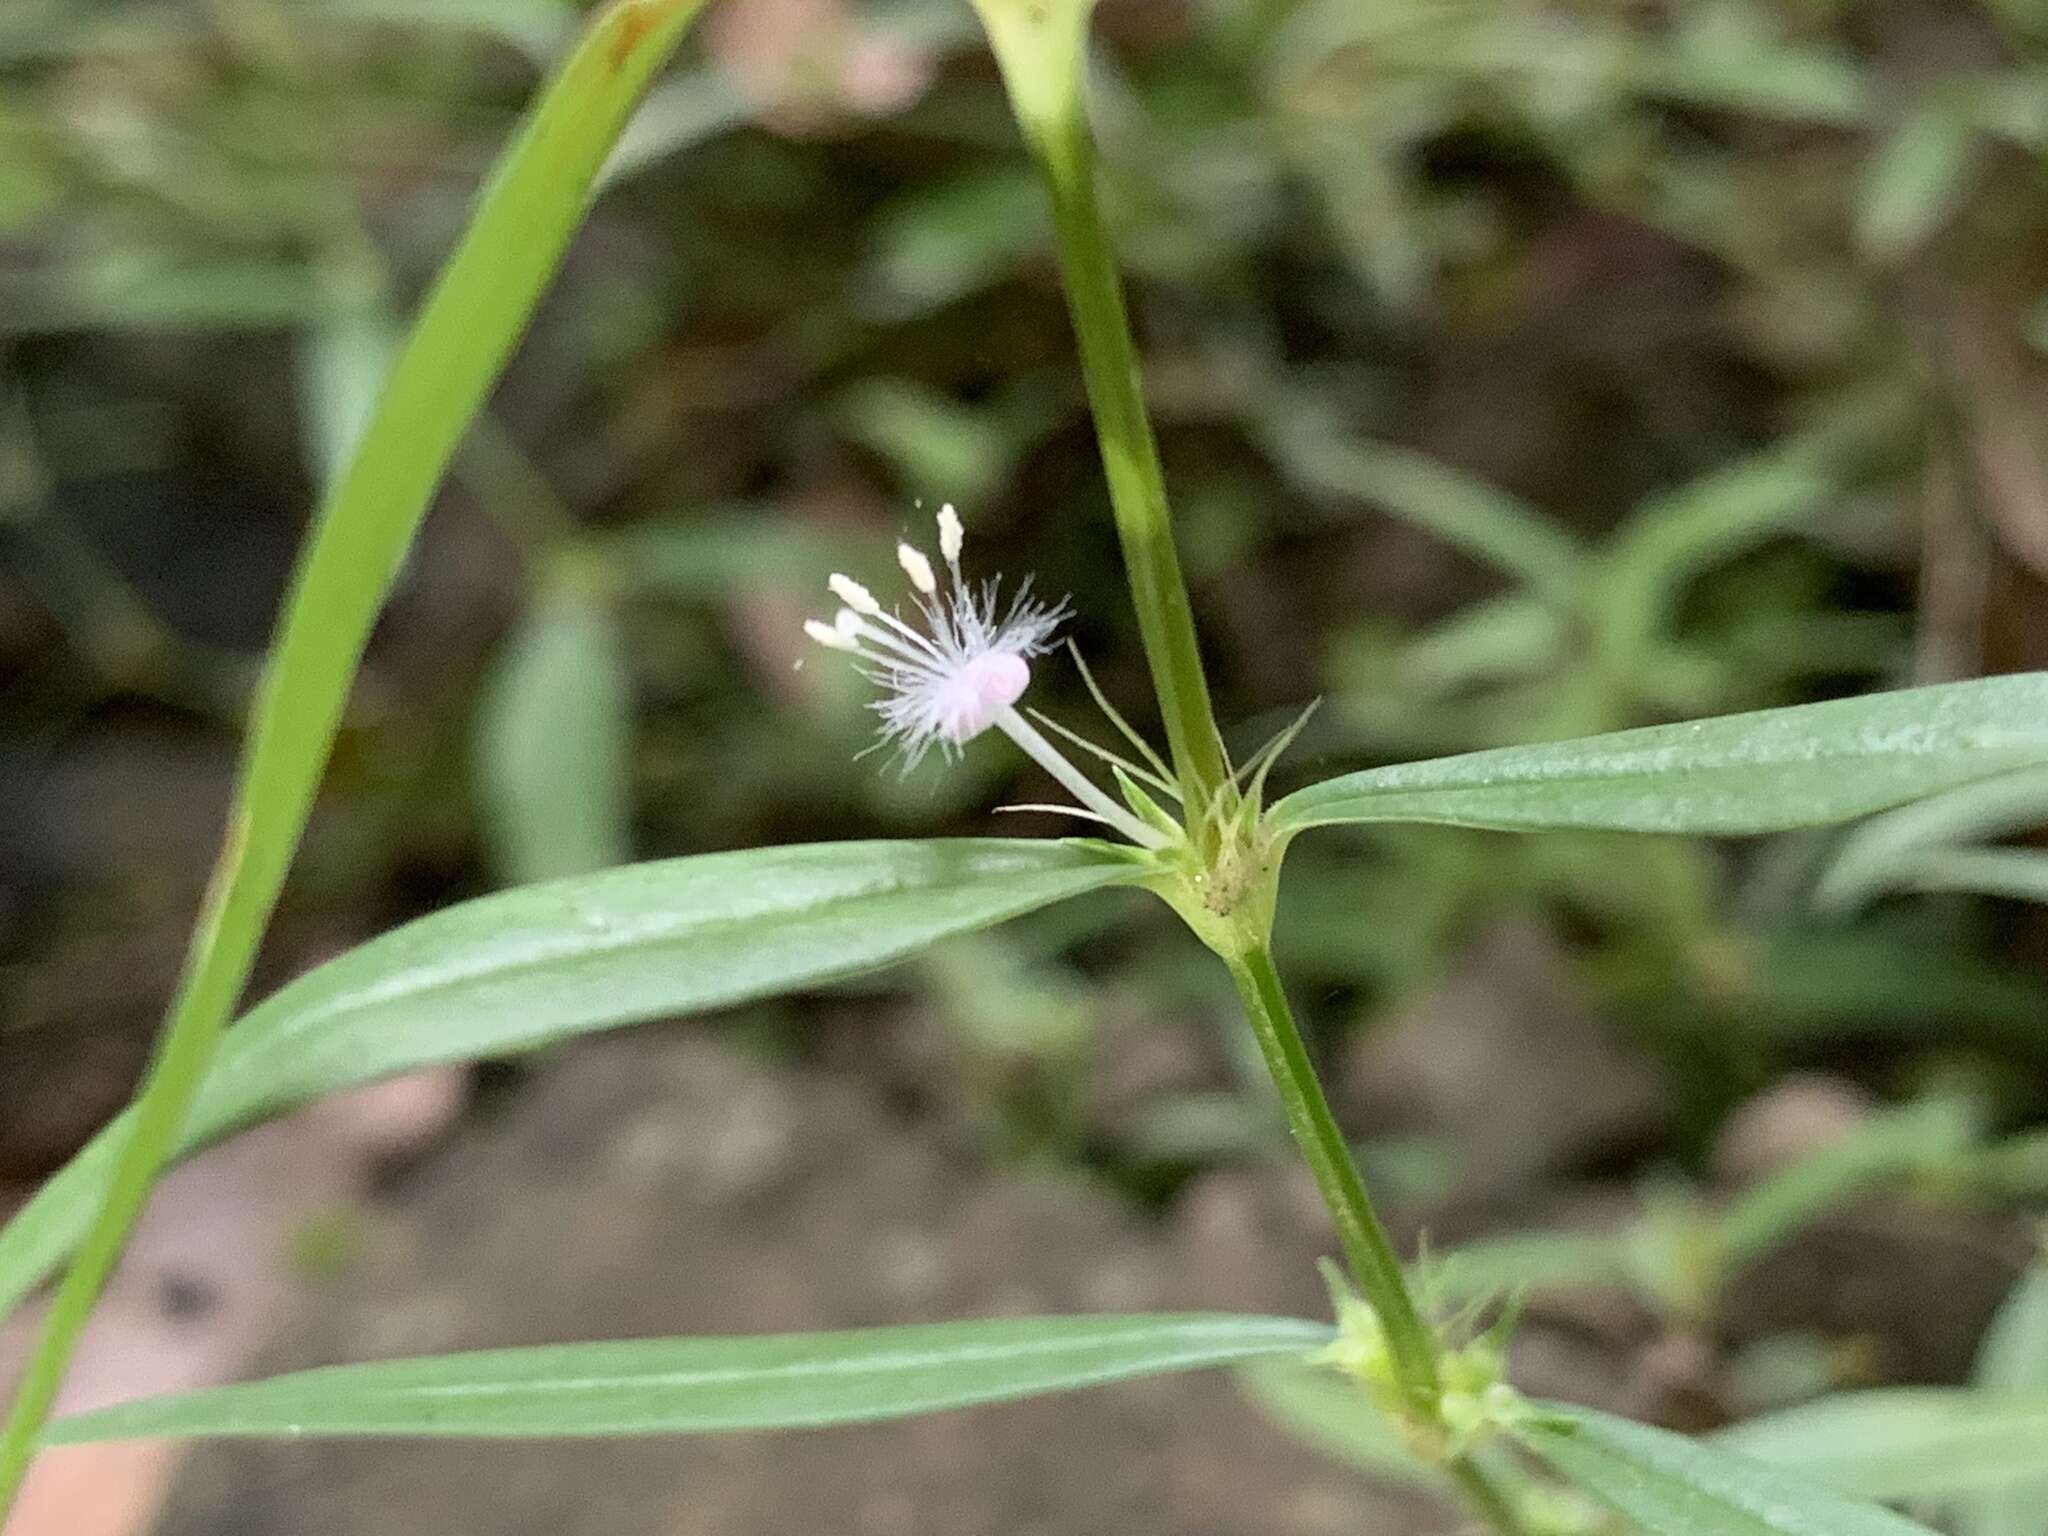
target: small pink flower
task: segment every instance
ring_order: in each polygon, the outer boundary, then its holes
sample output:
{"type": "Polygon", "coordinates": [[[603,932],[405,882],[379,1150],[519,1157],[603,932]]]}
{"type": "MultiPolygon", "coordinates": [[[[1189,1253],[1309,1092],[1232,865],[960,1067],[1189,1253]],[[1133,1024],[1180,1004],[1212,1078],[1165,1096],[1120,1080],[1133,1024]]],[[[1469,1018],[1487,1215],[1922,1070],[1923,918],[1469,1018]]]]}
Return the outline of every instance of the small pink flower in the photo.
{"type": "Polygon", "coordinates": [[[1064,601],[1049,605],[1031,598],[1028,577],[1005,606],[1000,603],[998,580],[971,586],[962,575],[959,556],[965,538],[958,515],[949,504],[939,514],[940,547],[949,580],[941,584],[925,554],[908,544],[898,545],[898,559],[914,588],[922,629],[902,621],[858,583],[842,575],[831,576],[830,587],[845,605],[832,625],[810,620],[805,631],[818,643],[859,656],[864,674],[884,691],[873,707],[881,717],[883,738],[897,746],[907,767],[914,766],[934,744],[949,754],[990,727],[1021,698],[1030,681],[1030,660],[1046,651],[1069,609],[1064,601]]]}
{"type": "Polygon", "coordinates": [[[926,554],[908,543],[898,544],[898,561],[913,587],[921,628],[906,622],[858,582],[835,573],[828,584],[843,605],[832,622],[807,620],[803,629],[816,643],[858,657],[862,673],[883,691],[873,707],[880,716],[882,741],[897,747],[907,772],[935,745],[946,755],[956,755],[962,745],[994,725],[1076,797],[1083,808],[1047,807],[1114,827],[1139,845],[1159,849],[1170,839],[1107,795],[1057,750],[1015,707],[1030,683],[1030,661],[1046,652],[1069,609],[1065,600],[1048,604],[1033,598],[1028,577],[1004,604],[996,580],[970,586],[961,571],[964,528],[949,504],[937,516],[945,579],[942,583],[926,554]]]}

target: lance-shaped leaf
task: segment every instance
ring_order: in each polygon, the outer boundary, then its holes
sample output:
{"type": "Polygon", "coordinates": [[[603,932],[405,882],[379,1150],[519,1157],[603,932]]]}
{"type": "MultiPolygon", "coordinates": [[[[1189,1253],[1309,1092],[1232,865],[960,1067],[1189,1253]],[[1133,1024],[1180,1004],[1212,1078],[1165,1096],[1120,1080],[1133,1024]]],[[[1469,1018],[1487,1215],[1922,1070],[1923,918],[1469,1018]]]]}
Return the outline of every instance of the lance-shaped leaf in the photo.
{"type": "Polygon", "coordinates": [[[487,843],[507,885],[585,874],[624,863],[630,858],[631,776],[634,724],[627,649],[616,615],[606,601],[569,581],[536,602],[509,637],[479,698],[473,736],[473,770],[487,843]]]}
{"type": "MultiPolygon", "coordinates": [[[[1833,910],[1853,907],[1888,889],[1958,888],[1957,874],[1987,873],[1978,867],[1989,855],[1988,869],[1995,870],[2016,853],[2022,862],[2013,868],[2024,872],[2026,855],[2018,850],[1973,848],[1975,841],[2034,828],[2048,820],[2048,771],[2035,769],[1984,780],[1874,819],[1844,838],[1814,892],[1816,904],[1833,910]]],[[[2048,873],[2041,873],[2034,888],[2005,892],[1995,880],[1959,883],[1962,889],[1974,888],[2040,900],[2048,899],[2048,873]]]]}
{"type": "MultiPolygon", "coordinates": [[[[2031,1394],[2048,1407],[2048,1266],[2038,1252],[2034,1262],[1999,1307],[1979,1346],[1973,1384],[1982,1396],[2031,1394]]],[[[1959,1536],[2030,1536],[2037,1526],[2044,1499],[2048,1499],[2048,1469],[2043,1469],[2038,1447],[2048,1438],[2048,1425],[2034,1439],[2033,1476],[2019,1483],[1982,1490],[1959,1502],[1954,1523],[1959,1536]]]]}
{"type": "Polygon", "coordinates": [[[2005,1394],[1960,1388],[1885,1388],[1834,1395],[1747,1421],[1716,1437],[1719,1445],[1786,1468],[1853,1497],[1868,1499],[1921,1498],[2042,1481],[2043,1446],[2048,1446],[2048,1393],[2005,1394]]]}
{"type": "Polygon", "coordinates": [[[1411,1452],[1395,1426],[1350,1378],[1302,1360],[1282,1358],[1253,1361],[1236,1372],[1239,1386],[1264,1416],[1305,1443],[1372,1476],[1439,1491],[1446,1487],[1441,1470],[1411,1452]]]}
{"type": "Polygon", "coordinates": [[[372,1435],[497,1438],[681,1434],[870,1422],[1314,1349],[1333,1336],[1326,1325],[1281,1318],[1182,1314],[1001,1319],[830,1333],[642,1340],[546,1346],[328,1367],[215,1390],[152,1399],[58,1420],[46,1440],[58,1444],[152,1436],[282,1437],[372,1435]]]}
{"type": "MultiPolygon", "coordinates": [[[[273,995],[229,1031],[176,1145],[179,1154],[264,1116],[332,1092],[423,1066],[526,1049],[579,1033],[740,1002],[860,972],[913,953],[929,944],[1125,878],[1133,867],[1113,852],[1085,842],[962,839],[915,842],[850,842],[761,849],[650,862],[495,894],[419,919],[313,970],[273,995]]],[[[79,1153],[0,1233],[0,1314],[9,1309],[71,1249],[105,1189],[128,1117],[124,1115],[79,1153]]]]}
{"type": "Polygon", "coordinates": [[[27,1468],[31,1438],[55,1400],[69,1358],[195,1097],[243,990],[323,777],[370,631],[448,464],[507,361],[593,196],[597,174],[652,77],[679,41],[703,0],[613,0],[591,17],[482,191],[465,237],[440,273],[390,371],[348,464],[335,476],[312,524],[257,693],[226,829],[180,978],[117,1165],[100,1185],[100,1209],[25,1369],[0,1434],[0,1514],[9,1506],[27,1468]]]}
{"type": "Polygon", "coordinates": [[[1583,1491],[1623,1514],[1654,1536],[1933,1536],[1926,1527],[1874,1505],[1857,1504],[1777,1468],[1728,1450],[1593,1410],[1546,1404],[1547,1417],[1523,1428],[1522,1438],[1583,1491]]]}
{"type": "Polygon", "coordinates": [[[1273,807],[1273,826],[1284,834],[1335,823],[1410,821],[1502,829],[1582,828],[1708,835],[1756,834],[1855,818],[2004,772],[2048,764],[2048,673],[2029,673],[1633,730],[1555,743],[1498,749],[1368,770],[1325,781],[1292,794],[1273,807]]]}

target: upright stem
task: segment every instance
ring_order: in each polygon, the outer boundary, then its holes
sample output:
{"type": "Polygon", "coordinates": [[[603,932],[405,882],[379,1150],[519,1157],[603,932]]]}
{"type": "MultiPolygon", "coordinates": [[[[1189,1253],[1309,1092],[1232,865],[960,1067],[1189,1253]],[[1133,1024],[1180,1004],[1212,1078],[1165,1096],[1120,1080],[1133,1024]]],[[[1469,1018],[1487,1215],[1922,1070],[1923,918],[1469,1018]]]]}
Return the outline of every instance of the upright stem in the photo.
{"type": "Polygon", "coordinates": [[[1499,1536],[1523,1536],[1522,1522],[1512,1503],[1484,1468],[1471,1456],[1454,1456],[1446,1464],[1446,1470],[1469,1504],[1492,1526],[1499,1536]]]}
{"type": "Polygon", "coordinates": [[[1309,1164],[1335,1225],[1351,1272],[1384,1329],[1403,1392],[1413,1404],[1433,1412],[1439,1391],[1436,1346],[1413,1301],[1398,1257],[1371,1204],[1347,1144],[1335,1122],[1296,1025],[1267,948],[1258,944],[1226,958],[1268,1069],[1279,1090],[1293,1136],[1309,1164]]]}
{"type": "Polygon", "coordinates": [[[1172,531],[1163,473],[1142,393],[1141,374],[1114,259],[1101,217],[1094,171],[1095,151],[1085,123],[1076,115],[1045,147],[1040,162],[1050,197],[1065,292],[1078,340],[1081,364],[1148,661],[1162,710],[1172,758],[1189,808],[1191,826],[1229,779],[1172,531]]]}
{"type": "MultiPolygon", "coordinates": [[[[1441,1390],[1436,1341],[1417,1311],[1396,1253],[1369,1200],[1346,1141],[1337,1127],[1294,1020],[1268,949],[1258,944],[1226,958],[1270,1074],[1279,1090],[1293,1136],[1308,1162],[1335,1223],[1354,1280],[1375,1311],[1386,1338],[1400,1390],[1418,1418],[1435,1420],[1441,1390]]],[[[1513,1504],[1482,1465],[1468,1453],[1446,1457],[1442,1467],[1468,1503],[1499,1536],[1526,1536],[1513,1504]]]]}
{"type": "MultiPolygon", "coordinates": [[[[1012,105],[1049,193],[1062,278],[1141,632],[1167,734],[1190,838],[1207,879],[1245,849],[1221,847],[1227,814],[1238,802],[1210,700],[1191,608],[1173,540],[1162,469],[1143,399],[1140,366],[1097,193],[1095,148],[1087,123],[1084,98],[1085,39],[1092,0],[974,0],[996,55],[1012,105]]],[[[1272,911],[1242,889],[1220,913],[1184,883],[1168,898],[1228,963],[1297,1142],[1333,1216],[1349,1268],[1383,1328],[1398,1386],[1417,1421],[1437,1423],[1441,1393],[1436,1340],[1417,1311],[1397,1256],[1372,1206],[1303,1045],[1264,941],[1272,911]]],[[[1446,1468],[1473,1505],[1504,1536],[1519,1536],[1512,1509],[1476,1462],[1454,1455],[1446,1468]]],[[[1068,785],[1100,814],[1092,790],[1068,785]]],[[[1259,877],[1270,899],[1271,871],[1259,877]]]]}
{"type": "Polygon", "coordinates": [[[1016,114],[1048,190],[1066,299],[1077,336],[1083,375],[1144,644],[1191,830],[1200,836],[1211,802],[1230,793],[1229,774],[1204,675],[1192,613],[1172,534],[1162,468],[1143,400],[1140,370],[1113,252],[1103,224],[1096,186],[1094,145],[1086,121],[1083,85],[1087,0],[977,0],[1016,114]]]}

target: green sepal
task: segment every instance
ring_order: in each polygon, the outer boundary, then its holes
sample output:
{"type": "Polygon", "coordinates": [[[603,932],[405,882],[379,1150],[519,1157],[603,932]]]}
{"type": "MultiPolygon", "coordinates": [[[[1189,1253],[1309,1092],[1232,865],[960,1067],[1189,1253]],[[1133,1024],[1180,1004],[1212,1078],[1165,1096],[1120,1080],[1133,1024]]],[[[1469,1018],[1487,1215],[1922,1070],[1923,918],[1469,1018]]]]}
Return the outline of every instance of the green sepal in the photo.
{"type": "Polygon", "coordinates": [[[1185,839],[1185,832],[1178,820],[1170,815],[1121,767],[1111,763],[1111,772],[1125,803],[1140,819],[1178,843],[1185,839]]]}

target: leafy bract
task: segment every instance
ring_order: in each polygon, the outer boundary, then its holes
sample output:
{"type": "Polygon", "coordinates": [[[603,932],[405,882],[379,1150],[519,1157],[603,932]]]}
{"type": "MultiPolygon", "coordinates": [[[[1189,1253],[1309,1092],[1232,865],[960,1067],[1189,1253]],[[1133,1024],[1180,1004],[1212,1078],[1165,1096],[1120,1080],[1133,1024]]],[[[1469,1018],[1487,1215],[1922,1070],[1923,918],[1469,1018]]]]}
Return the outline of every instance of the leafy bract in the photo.
{"type": "Polygon", "coordinates": [[[512,1438],[696,1433],[868,1422],[1314,1349],[1333,1336],[1327,1325],[1281,1318],[1180,1314],[999,1319],[831,1333],[665,1339],[557,1345],[327,1367],[215,1390],[156,1398],[62,1419],[51,1425],[46,1439],[59,1444],[150,1436],[385,1435],[512,1438]]]}
{"type": "Polygon", "coordinates": [[[1580,1489],[1628,1517],[1654,1536],[1931,1536],[1926,1527],[1876,1506],[1854,1503],[1774,1467],[1733,1451],[1589,1409],[1546,1404],[1547,1416],[1524,1426],[1521,1437],[1580,1489]]]}
{"type": "Polygon", "coordinates": [[[1289,795],[1272,809],[1274,826],[1285,834],[1328,824],[1409,821],[1504,829],[1574,828],[1727,835],[1763,833],[1854,818],[1998,774],[2048,763],[2048,673],[2028,673],[1612,733],[1563,742],[1497,749],[1367,770],[1325,781],[1289,795]]]}
{"type": "MultiPolygon", "coordinates": [[[[969,931],[1123,878],[1132,867],[1114,853],[1085,842],[962,839],[918,842],[850,842],[761,849],[652,862],[495,894],[416,920],[311,971],[273,995],[229,1031],[175,1144],[179,1154],[287,1106],[415,1068],[530,1048],[575,1034],[730,1004],[844,976],[901,958],[944,936],[969,931]]],[[[105,1188],[129,1119],[125,1114],[78,1154],[0,1233],[0,1314],[9,1309],[70,1250],[105,1188]]]]}

